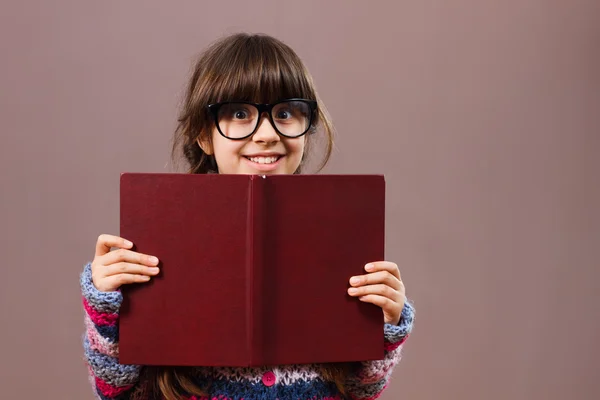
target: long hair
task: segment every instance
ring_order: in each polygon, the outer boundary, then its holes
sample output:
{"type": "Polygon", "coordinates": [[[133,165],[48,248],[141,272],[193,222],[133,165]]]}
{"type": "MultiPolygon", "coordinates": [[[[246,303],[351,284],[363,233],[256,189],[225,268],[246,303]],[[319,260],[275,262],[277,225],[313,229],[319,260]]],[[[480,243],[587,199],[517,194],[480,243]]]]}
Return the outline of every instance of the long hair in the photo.
{"type": "MultiPolygon", "coordinates": [[[[213,156],[205,153],[198,144],[198,140],[210,143],[214,124],[206,108],[208,104],[221,101],[234,100],[270,103],[287,98],[304,98],[317,101],[317,109],[313,124],[306,138],[305,150],[297,174],[305,163],[305,157],[314,146],[313,137],[318,131],[325,134],[325,151],[317,172],[325,166],[332,152],[334,131],[330,117],[316,90],[311,75],[296,53],[288,46],[279,40],[267,35],[238,33],[220,39],[210,45],[201,55],[195,64],[190,80],[187,86],[173,140],[172,155],[173,159],[183,158],[187,165],[186,172],[194,174],[215,173],[219,171],[213,156]]],[[[206,396],[210,387],[201,387],[194,378],[194,368],[144,367],[145,380],[149,382],[146,390],[149,399],[178,400],[186,396],[206,396]]],[[[344,393],[344,382],[350,364],[325,364],[320,367],[323,378],[336,384],[340,392],[344,393]]]]}

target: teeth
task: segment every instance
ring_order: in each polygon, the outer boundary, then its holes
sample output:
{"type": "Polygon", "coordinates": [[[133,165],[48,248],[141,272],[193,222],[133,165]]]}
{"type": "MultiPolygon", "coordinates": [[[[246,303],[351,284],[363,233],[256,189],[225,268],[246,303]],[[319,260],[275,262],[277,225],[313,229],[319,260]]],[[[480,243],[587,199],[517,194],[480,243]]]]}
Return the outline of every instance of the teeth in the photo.
{"type": "Polygon", "coordinates": [[[270,164],[275,162],[279,159],[278,158],[277,156],[273,156],[271,157],[248,157],[251,161],[262,164],[270,164]]]}

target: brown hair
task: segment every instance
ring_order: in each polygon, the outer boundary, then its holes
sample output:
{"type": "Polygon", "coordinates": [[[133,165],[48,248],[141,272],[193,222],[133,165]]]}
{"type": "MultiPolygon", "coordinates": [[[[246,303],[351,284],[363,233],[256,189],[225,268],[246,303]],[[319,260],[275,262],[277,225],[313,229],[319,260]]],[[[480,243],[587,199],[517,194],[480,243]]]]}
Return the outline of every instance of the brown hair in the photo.
{"type": "MultiPolygon", "coordinates": [[[[206,108],[208,104],[221,101],[235,100],[271,103],[281,99],[298,97],[317,101],[317,112],[310,132],[306,137],[305,149],[301,164],[296,173],[300,172],[312,143],[314,134],[320,130],[325,133],[325,152],[317,172],[325,166],[332,152],[334,131],[330,117],[315,88],[311,75],[298,56],[291,48],[279,40],[267,35],[238,33],[220,39],[210,45],[201,55],[196,63],[186,91],[174,136],[172,152],[173,159],[184,158],[187,163],[187,172],[195,174],[219,172],[213,156],[205,153],[198,144],[198,140],[210,143],[214,124],[206,108]]],[[[144,367],[144,379],[148,385],[146,389],[148,398],[155,399],[178,400],[186,395],[205,396],[209,388],[198,386],[194,381],[194,368],[144,367]]],[[[323,378],[336,384],[340,392],[344,393],[344,382],[351,364],[325,364],[320,367],[323,378]]]]}
{"type": "Polygon", "coordinates": [[[310,151],[314,135],[321,127],[326,136],[326,146],[323,158],[317,171],[321,170],[329,160],[333,147],[334,129],[328,113],[317,92],[311,75],[297,54],[288,46],[279,40],[267,35],[238,33],[220,39],[209,46],[201,55],[196,63],[184,97],[174,136],[172,152],[173,160],[183,157],[188,165],[187,172],[192,173],[202,173],[219,172],[214,157],[205,153],[198,144],[198,139],[210,144],[214,123],[205,107],[209,104],[221,101],[235,100],[271,103],[287,98],[299,97],[317,101],[317,109],[313,125],[306,137],[305,151],[297,174],[305,163],[305,157],[310,151]]]}

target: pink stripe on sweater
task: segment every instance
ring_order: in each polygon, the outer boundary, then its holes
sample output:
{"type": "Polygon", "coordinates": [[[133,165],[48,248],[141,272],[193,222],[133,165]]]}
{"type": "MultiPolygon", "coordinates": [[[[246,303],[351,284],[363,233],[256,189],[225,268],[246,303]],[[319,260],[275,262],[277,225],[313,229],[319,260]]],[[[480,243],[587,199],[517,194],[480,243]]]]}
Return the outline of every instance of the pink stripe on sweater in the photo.
{"type": "Polygon", "coordinates": [[[358,381],[362,385],[374,384],[380,381],[385,378],[390,370],[395,364],[391,361],[384,364],[369,368],[365,369],[357,374],[358,381]]]}
{"type": "Polygon", "coordinates": [[[96,386],[103,395],[107,397],[112,398],[116,397],[120,394],[132,388],[134,385],[127,385],[120,387],[116,387],[107,383],[98,377],[95,377],[96,386]]]}
{"type": "Polygon", "coordinates": [[[108,355],[112,357],[118,357],[119,353],[118,343],[112,343],[105,338],[100,335],[96,328],[96,327],[88,316],[85,316],[85,321],[87,336],[90,344],[90,348],[104,354],[108,355]]]}
{"type": "Polygon", "coordinates": [[[384,359],[371,361],[363,363],[363,366],[357,374],[358,381],[362,384],[369,384],[378,382],[386,377],[396,364],[401,360],[402,352],[402,346],[400,345],[395,350],[389,351],[384,359]]]}
{"type": "Polygon", "coordinates": [[[114,326],[118,319],[118,314],[114,313],[103,313],[98,311],[91,307],[85,298],[83,298],[83,304],[85,309],[87,313],[95,324],[103,326],[114,326]]]}
{"type": "Polygon", "coordinates": [[[385,351],[389,351],[388,352],[392,351],[396,349],[405,343],[408,338],[409,335],[408,335],[404,337],[403,337],[400,341],[392,343],[390,342],[386,342],[384,346],[385,351]]]}

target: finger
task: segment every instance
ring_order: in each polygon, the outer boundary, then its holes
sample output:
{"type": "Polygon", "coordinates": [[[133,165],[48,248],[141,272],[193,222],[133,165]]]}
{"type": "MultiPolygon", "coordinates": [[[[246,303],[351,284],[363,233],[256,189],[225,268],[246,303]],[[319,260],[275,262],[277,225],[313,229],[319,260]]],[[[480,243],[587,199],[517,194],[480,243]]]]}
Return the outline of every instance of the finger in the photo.
{"type": "Polygon", "coordinates": [[[361,296],[376,295],[380,296],[385,297],[395,302],[399,302],[401,298],[402,294],[388,286],[383,284],[379,284],[375,285],[371,285],[355,288],[353,287],[348,289],[348,293],[352,296],[361,296]]]}
{"type": "Polygon", "coordinates": [[[393,275],[399,280],[402,280],[400,272],[398,267],[396,263],[385,261],[381,261],[377,262],[372,262],[365,265],[365,269],[367,272],[386,271],[390,272],[393,275]]]}
{"type": "Polygon", "coordinates": [[[95,256],[102,256],[110,252],[111,248],[115,247],[128,249],[132,247],[133,243],[120,237],[106,234],[102,234],[98,237],[96,245],[95,256]]]}
{"type": "Polygon", "coordinates": [[[147,275],[152,276],[158,274],[160,268],[154,267],[150,267],[138,264],[123,262],[118,262],[105,267],[102,272],[105,277],[125,273],[130,274],[147,275]]]}
{"type": "Polygon", "coordinates": [[[360,301],[373,304],[379,306],[383,311],[391,314],[400,309],[400,304],[384,296],[371,294],[369,295],[359,297],[360,301]]]}
{"type": "Polygon", "coordinates": [[[386,284],[394,289],[399,290],[402,286],[402,282],[394,275],[387,271],[379,271],[364,275],[355,276],[350,279],[350,284],[355,287],[367,285],[378,284],[386,284]]]}
{"type": "Polygon", "coordinates": [[[124,262],[149,266],[154,266],[158,265],[159,261],[156,257],[124,249],[118,249],[107,254],[103,256],[102,263],[107,266],[113,264],[124,262]]]}
{"type": "Polygon", "coordinates": [[[118,275],[113,275],[104,279],[103,284],[105,286],[112,287],[116,289],[125,284],[138,283],[150,281],[151,277],[146,275],[128,274],[116,274],[118,275]]]}

